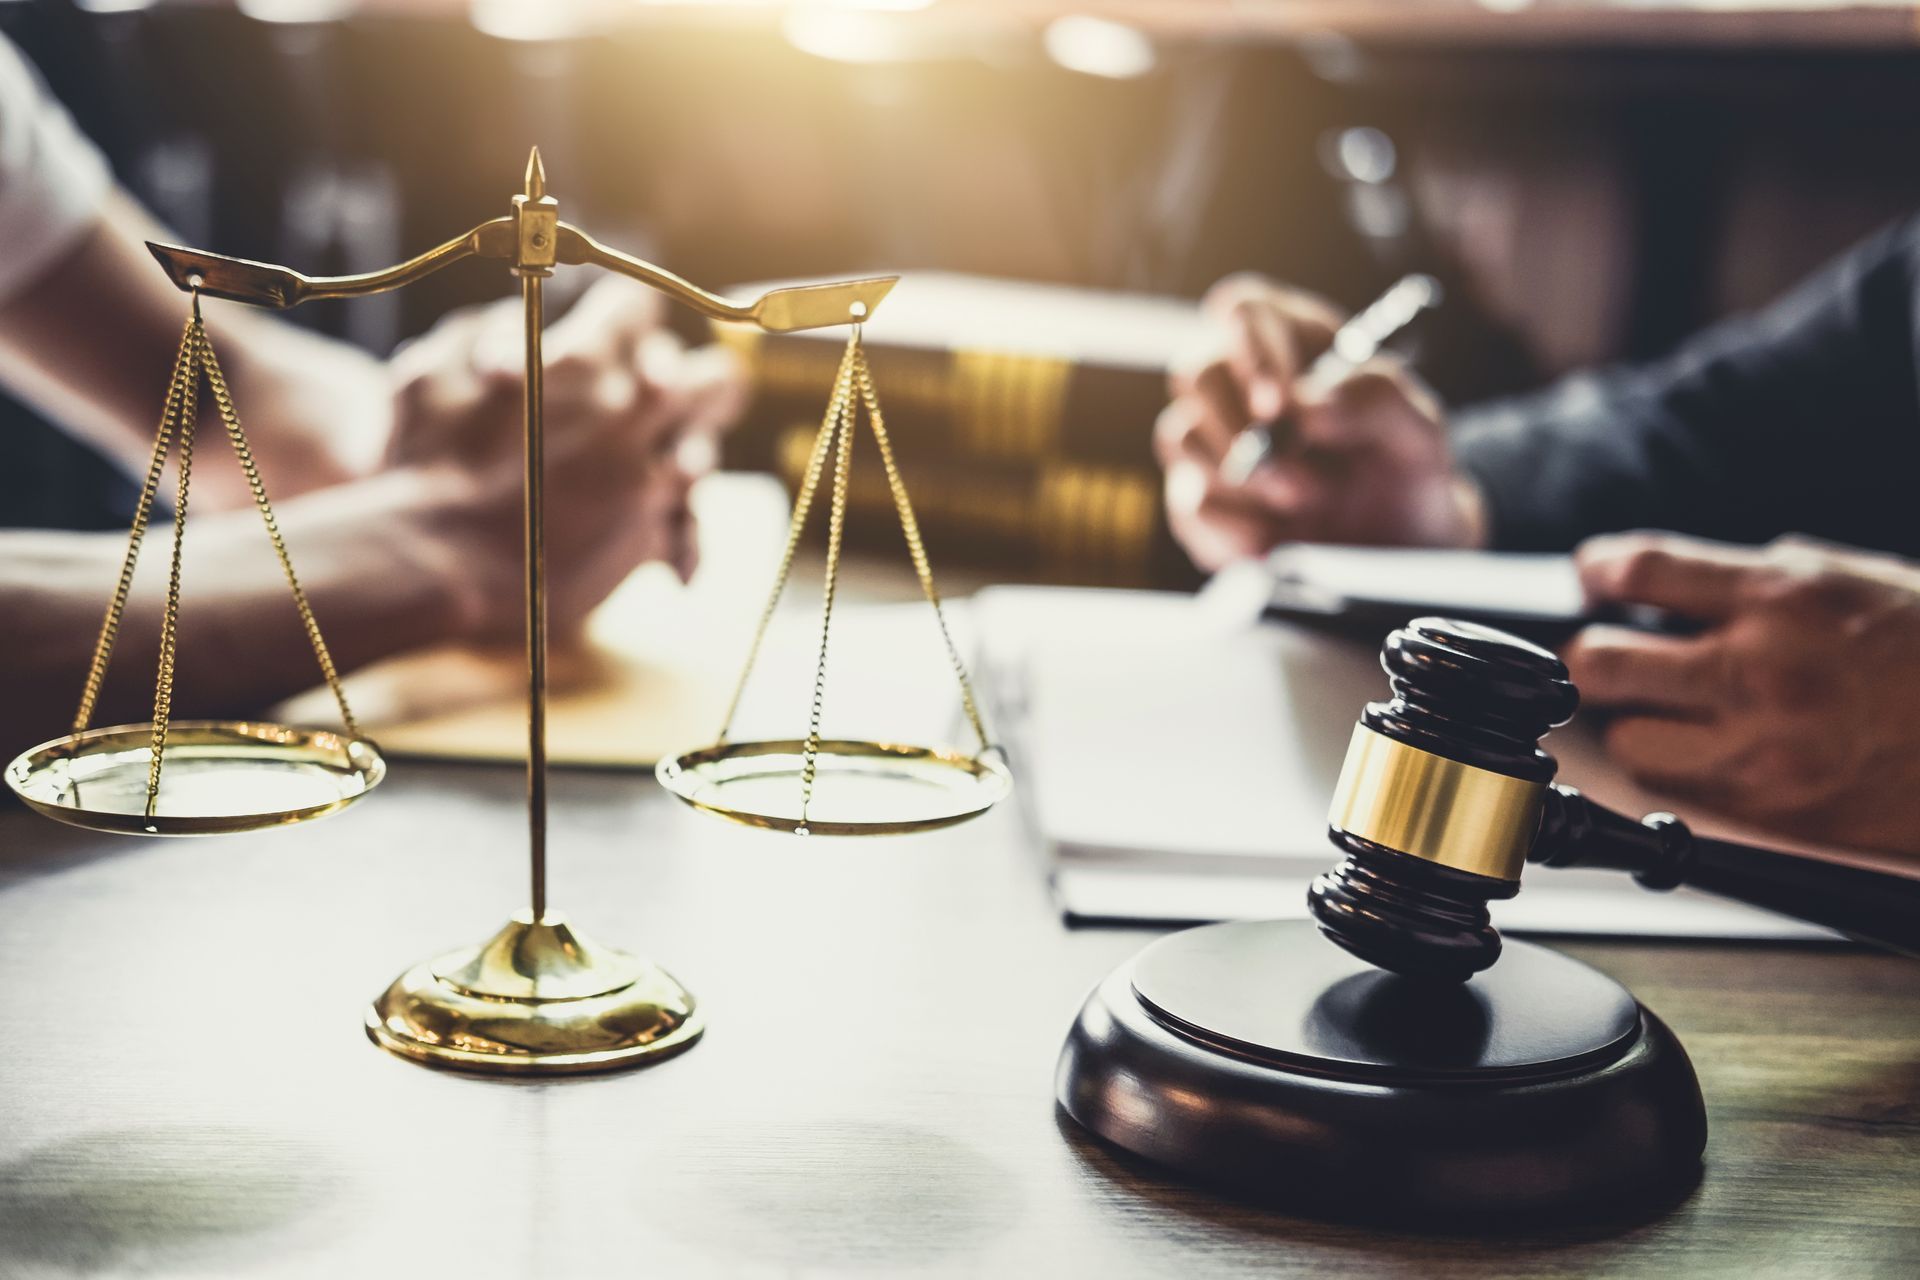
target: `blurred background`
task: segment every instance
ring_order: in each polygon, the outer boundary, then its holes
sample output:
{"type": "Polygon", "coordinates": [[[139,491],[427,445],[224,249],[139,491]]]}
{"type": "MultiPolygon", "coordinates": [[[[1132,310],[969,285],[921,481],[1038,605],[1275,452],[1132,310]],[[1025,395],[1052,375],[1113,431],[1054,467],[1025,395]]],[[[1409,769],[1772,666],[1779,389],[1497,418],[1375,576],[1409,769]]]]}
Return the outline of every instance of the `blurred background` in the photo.
{"type": "MultiPolygon", "coordinates": [[[[947,482],[915,486],[942,564],[1034,581],[1171,584],[1191,574],[1163,533],[1148,437],[1180,319],[1209,284],[1233,270],[1260,270],[1358,307],[1405,270],[1430,270],[1450,286],[1449,318],[1419,354],[1423,371],[1454,404],[1521,389],[1571,367],[1660,353],[1708,319],[1761,303],[1858,236],[1920,204],[1920,30],[1911,4],[1629,0],[1087,0],[843,0],[777,4],[737,0],[238,0],[7,0],[0,25],[31,57],[128,186],[187,242],[323,273],[381,267],[507,208],[530,143],[539,143],[565,218],[712,286],[784,277],[904,270],[897,331],[873,325],[877,368],[912,465],[947,482]]],[[[752,418],[731,443],[733,464],[795,475],[838,354],[736,339],[762,385],[752,418]]],[[[400,294],[301,309],[292,318],[385,353],[453,307],[499,294],[495,273],[453,270],[400,294]]],[[[108,505],[37,513],[36,523],[116,527],[125,516],[108,505]]],[[[85,467],[48,431],[44,466],[85,467]]]]}

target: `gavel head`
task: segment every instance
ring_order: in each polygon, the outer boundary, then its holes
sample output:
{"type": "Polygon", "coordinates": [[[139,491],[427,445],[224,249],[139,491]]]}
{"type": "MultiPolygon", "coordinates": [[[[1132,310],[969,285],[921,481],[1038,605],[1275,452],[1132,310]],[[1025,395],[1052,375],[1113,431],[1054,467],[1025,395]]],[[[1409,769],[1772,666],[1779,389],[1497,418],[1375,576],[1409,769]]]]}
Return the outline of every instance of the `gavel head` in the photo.
{"type": "Polygon", "coordinates": [[[1565,667],[1551,652],[1507,633],[1474,624],[1430,617],[1417,619],[1388,637],[1381,654],[1393,697],[1367,706],[1356,726],[1329,815],[1330,838],[1346,855],[1338,866],[1316,878],[1309,890],[1309,909],[1328,938],[1374,965],[1413,977],[1459,983],[1494,963],[1502,946],[1489,918],[1488,901],[1514,897],[1557,762],[1538,745],[1545,732],[1571,718],[1579,699],[1565,667]]]}

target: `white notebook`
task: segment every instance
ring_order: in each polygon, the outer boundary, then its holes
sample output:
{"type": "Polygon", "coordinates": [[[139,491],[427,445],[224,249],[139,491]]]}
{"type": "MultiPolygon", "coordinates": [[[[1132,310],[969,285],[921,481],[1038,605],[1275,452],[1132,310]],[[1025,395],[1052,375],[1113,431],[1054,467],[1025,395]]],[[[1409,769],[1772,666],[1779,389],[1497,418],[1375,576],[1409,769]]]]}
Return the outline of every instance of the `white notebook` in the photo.
{"type": "MultiPolygon", "coordinates": [[[[1374,647],[1285,624],[1237,625],[1182,594],[1004,586],[983,591],[973,601],[982,677],[1021,785],[1017,793],[1041,839],[1056,896],[1065,915],[1085,920],[1180,922],[1304,916],[1306,884],[1339,856],[1326,838],[1326,812],[1353,725],[1365,703],[1388,696],[1374,647]]],[[[1518,898],[1494,905],[1495,925],[1517,931],[1722,938],[1830,938],[1828,931],[1694,891],[1652,892],[1618,872],[1531,867],[1518,898]]],[[[1560,777],[1608,805],[1637,813],[1668,807],[1714,835],[1756,838],[1644,793],[1608,765],[1592,739],[1576,728],[1553,733],[1544,745],[1561,760],[1560,777]]]]}

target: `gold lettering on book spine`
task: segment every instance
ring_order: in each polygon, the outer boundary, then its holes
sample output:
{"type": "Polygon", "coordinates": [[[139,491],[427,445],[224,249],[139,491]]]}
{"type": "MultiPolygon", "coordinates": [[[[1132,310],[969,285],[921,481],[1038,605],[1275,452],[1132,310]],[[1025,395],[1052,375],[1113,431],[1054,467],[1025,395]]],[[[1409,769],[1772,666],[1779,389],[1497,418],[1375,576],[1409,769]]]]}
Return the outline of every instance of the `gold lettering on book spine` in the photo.
{"type": "Polygon", "coordinates": [[[950,406],[959,442],[964,451],[979,457],[1038,460],[1057,456],[1073,364],[1063,359],[984,351],[961,350],[953,352],[950,379],[950,406]]]}

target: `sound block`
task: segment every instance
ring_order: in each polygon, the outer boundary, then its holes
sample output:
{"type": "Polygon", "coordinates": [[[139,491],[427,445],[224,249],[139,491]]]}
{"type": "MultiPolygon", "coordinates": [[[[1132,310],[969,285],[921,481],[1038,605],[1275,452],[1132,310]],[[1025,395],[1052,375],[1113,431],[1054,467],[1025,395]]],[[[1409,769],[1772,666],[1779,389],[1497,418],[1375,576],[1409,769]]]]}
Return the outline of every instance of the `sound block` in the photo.
{"type": "Polygon", "coordinates": [[[1081,1010],[1061,1054],[1056,1083],[1058,1103],[1077,1124],[1136,1157],[1239,1195],[1328,1216],[1419,1223],[1545,1218],[1598,1221],[1641,1215],[1677,1200],[1698,1181],[1706,1136],[1705,1110],[1692,1066],[1674,1035],[1614,980],[1549,948],[1510,940],[1499,963],[1466,984],[1424,982],[1376,969],[1331,944],[1307,921],[1227,923],[1190,930],[1155,942],[1100,983],[1081,1010]]]}

